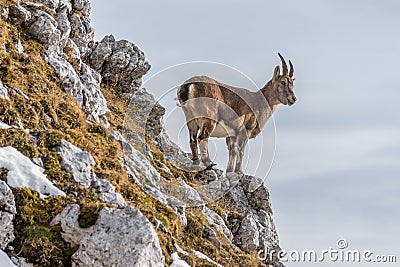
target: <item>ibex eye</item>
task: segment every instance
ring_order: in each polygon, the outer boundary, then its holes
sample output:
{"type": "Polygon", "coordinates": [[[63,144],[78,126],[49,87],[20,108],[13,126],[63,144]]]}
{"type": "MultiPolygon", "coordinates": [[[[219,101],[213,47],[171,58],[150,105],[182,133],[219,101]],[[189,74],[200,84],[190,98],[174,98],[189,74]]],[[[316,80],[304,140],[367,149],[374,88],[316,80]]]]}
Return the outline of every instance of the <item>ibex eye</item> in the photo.
{"type": "Polygon", "coordinates": [[[285,81],[281,81],[282,86],[283,85],[286,85],[286,82],[285,81]]]}

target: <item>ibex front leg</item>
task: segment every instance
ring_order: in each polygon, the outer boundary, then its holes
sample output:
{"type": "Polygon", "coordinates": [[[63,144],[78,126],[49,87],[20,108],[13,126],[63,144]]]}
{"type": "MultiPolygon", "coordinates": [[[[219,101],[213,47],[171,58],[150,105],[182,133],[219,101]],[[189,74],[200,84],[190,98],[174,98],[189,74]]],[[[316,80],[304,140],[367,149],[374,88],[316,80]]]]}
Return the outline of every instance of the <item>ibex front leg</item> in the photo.
{"type": "Polygon", "coordinates": [[[227,173],[229,172],[233,172],[235,169],[235,165],[237,158],[238,152],[239,152],[237,144],[237,138],[236,136],[226,137],[226,141],[228,148],[229,154],[229,158],[226,171],[227,173]]]}
{"type": "Polygon", "coordinates": [[[235,167],[234,172],[237,173],[243,173],[242,170],[242,163],[246,145],[247,145],[248,139],[247,133],[246,132],[242,132],[238,135],[237,139],[237,143],[238,149],[235,167]]]}

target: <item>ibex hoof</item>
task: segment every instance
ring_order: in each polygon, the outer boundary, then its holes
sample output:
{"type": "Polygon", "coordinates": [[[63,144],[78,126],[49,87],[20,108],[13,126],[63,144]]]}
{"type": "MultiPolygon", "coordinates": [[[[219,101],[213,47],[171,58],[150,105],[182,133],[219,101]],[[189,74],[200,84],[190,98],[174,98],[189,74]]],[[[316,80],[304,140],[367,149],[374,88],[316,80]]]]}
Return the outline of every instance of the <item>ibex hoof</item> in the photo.
{"type": "Polygon", "coordinates": [[[208,165],[205,169],[205,170],[209,170],[214,169],[212,168],[218,164],[212,162],[209,164],[208,165]]]}
{"type": "Polygon", "coordinates": [[[193,165],[199,165],[200,164],[200,160],[198,159],[193,159],[192,161],[193,165]]]}

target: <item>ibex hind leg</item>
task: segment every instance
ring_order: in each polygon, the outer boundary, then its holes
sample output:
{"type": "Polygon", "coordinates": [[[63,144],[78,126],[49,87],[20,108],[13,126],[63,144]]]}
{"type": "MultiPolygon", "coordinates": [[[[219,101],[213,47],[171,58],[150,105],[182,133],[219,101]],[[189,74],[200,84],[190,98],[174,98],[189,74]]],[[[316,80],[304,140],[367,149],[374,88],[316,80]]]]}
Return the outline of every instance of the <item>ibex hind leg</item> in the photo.
{"type": "Polygon", "coordinates": [[[197,136],[198,136],[199,128],[195,120],[190,120],[192,121],[187,122],[187,126],[189,131],[190,143],[190,147],[192,155],[192,158],[193,164],[199,165],[198,149],[197,136]]]}
{"type": "Polygon", "coordinates": [[[199,139],[199,144],[200,154],[201,160],[205,166],[210,166],[215,165],[211,160],[209,155],[208,146],[208,139],[215,128],[216,126],[216,122],[210,119],[207,120],[207,121],[203,123],[203,127],[202,127],[200,135],[198,139],[199,139]]]}

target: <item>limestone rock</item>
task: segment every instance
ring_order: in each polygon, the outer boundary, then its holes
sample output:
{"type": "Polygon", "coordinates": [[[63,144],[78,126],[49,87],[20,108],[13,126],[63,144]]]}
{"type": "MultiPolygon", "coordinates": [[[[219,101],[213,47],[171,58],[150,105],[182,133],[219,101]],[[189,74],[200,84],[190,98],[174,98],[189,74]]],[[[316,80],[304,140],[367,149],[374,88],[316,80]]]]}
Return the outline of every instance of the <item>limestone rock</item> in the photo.
{"type": "Polygon", "coordinates": [[[141,86],[141,77],[149,71],[150,65],[145,59],[145,55],[137,46],[130,42],[125,40],[116,41],[114,37],[111,35],[105,37],[99,42],[94,44],[91,48],[92,52],[87,58],[87,62],[97,71],[102,75],[104,82],[121,86],[127,93],[137,89],[141,86]]]}
{"type": "Polygon", "coordinates": [[[70,95],[74,97],[77,102],[84,110],[88,114],[88,118],[95,121],[100,122],[102,116],[108,112],[107,102],[100,90],[100,82],[101,78],[98,73],[89,68],[86,64],[82,64],[81,67],[82,76],[79,77],[71,63],[66,60],[62,57],[55,53],[51,53],[46,56],[46,59],[52,67],[53,67],[60,78],[64,90],[70,95]]]}
{"type": "Polygon", "coordinates": [[[13,220],[16,213],[16,209],[14,197],[11,190],[8,186],[4,181],[0,180],[0,249],[5,249],[8,243],[13,241],[15,237],[14,238],[14,233],[13,220]]]}
{"type": "Polygon", "coordinates": [[[57,28],[57,22],[48,14],[42,11],[42,15],[38,17],[36,21],[29,27],[28,32],[30,34],[34,37],[38,39],[42,43],[43,43],[45,48],[53,51],[57,49],[59,45],[61,38],[61,32],[57,28]]]}
{"type": "Polygon", "coordinates": [[[24,48],[22,44],[20,39],[17,39],[14,43],[14,47],[17,52],[20,53],[24,53],[24,48]]]}
{"type": "Polygon", "coordinates": [[[207,207],[204,207],[203,209],[203,213],[205,216],[209,224],[214,227],[218,230],[225,236],[226,240],[230,242],[231,241],[233,240],[233,235],[231,231],[226,225],[224,219],[218,214],[212,210],[207,207]]]}
{"type": "Polygon", "coordinates": [[[10,20],[14,25],[27,28],[26,32],[41,42],[46,50],[45,59],[55,70],[61,81],[62,87],[69,95],[73,96],[86,113],[90,121],[102,122],[108,125],[104,115],[108,112],[107,103],[100,89],[101,75],[82,62],[81,57],[83,57],[87,51],[89,43],[93,42],[93,30],[90,25],[90,5],[88,1],[74,1],[73,6],[79,9],[80,15],[72,11],[72,5],[70,0],[41,0],[39,4],[26,1],[21,4],[18,2],[10,6],[9,13],[10,20]],[[68,54],[63,51],[66,46],[68,54]],[[54,18],[49,14],[54,12],[54,18]]]}
{"type": "Polygon", "coordinates": [[[9,12],[8,16],[10,20],[13,25],[20,26],[29,21],[30,21],[32,15],[31,14],[27,9],[20,5],[19,0],[15,5],[11,5],[9,8],[9,12]]]}
{"type": "Polygon", "coordinates": [[[8,129],[12,127],[10,126],[9,125],[2,122],[0,122],[0,129],[8,129]]]}
{"type": "Polygon", "coordinates": [[[123,209],[119,209],[103,208],[100,212],[96,224],[88,228],[84,229],[80,228],[77,221],[79,213],[79,205],[70,205],[59,215],[53,220],[52,225],[60,223],[64,232],[63,236],[69,242],[75,244],[79,244],[79,250],[72,255],[72,266],[124,266],[151,267],[164,266],[165,259],[162,253],[157,234],[148,220],[138,209],[128,206],[123,209]]]}
{"type": "Polygon", "coordinates": [[[198,191],[196,190],[192,187],[186,184],[184,180],[180,178],[177,178],[177,181],[180,183],[179,192],[177,195],[173,195],[178,199],[184,201],[187,206],[196,207],[205,205],[204,201],[198,191]]]}
{"type": "Polygon", "coordinates": [[[82,12],[85,16],[88,16],[90,13],[90,5],[89,0],[74,0],[73,3],[73,8],[77,10],[82,12]]]}
{"type": "Polygon", "coordinates": [[[90,233],[90,228],[82,228],[79,226],[78,219],[80,212],[80,207],[76,204],[72,204],[74,205],[69,205],[59,214],[51,221],[50,225],[62,224],[61,225],[63,231],[62,234],[63,239],[67,242],[74,246],[79,244],[84,237],[90,233]]]}
{"type": "Polygon", "coordinates": [[[67,12],[64,8],[63,12],[60,12],[56,13],[56,17],[55,17],[57,24],[57,28],[60,32],[60,45],[61,47],[65,47],[66,44],[71,32],[71,26],[68,16],[67,12]]]}
{"type": "Polygon", "coordinates": [[[109,111],[107,106],[107,102],[100,90],[101,76],[87,65],[83,63],[81,66],[81,74],[80,78],[84,87],[82,91],[83,95],[83,108],[89,116],[88,119],[99,122],[100,121],[100,117],[104,115],[109,111]]]}
{"type": "Polygon", "coordinates": [[[61,56],[54,52],[52,52],[45,55],[46,61],[53,67],[56,73],[59,77],[61,82],[62,88],[70,95],[74,97],[77,103],[81,106],[83,106],[83,86],[81,82],[72,65],[65,59],[61,56]]]}
{"type": "Polygon", "coordinates": [[[265,211],[267,211],[272,214],[272,211],[269,198],[269,193],[263,184],[263,181],[259,178],[247,175],[243,175],[241,181],[242,186],[250,204],[255,208],[257,209],[261,209],[265,211]]]}
{"type": "Polygon", "coordinates": [[[100,72],[102,71],[103,65],[108,57],[112,54],[113,44],[114,46],[115,41],[114,37],[112,35],[104,37],[98,44],[97,44],[95,48],[92,52],[89,58],[89,63],[92,68],[100,72]]]}
{"type": "Polygon", "coordinates": [[[260,245],[260,235],[256,221],[256,219],[252,214],[249,214],[245,215],[241,222],[240,226],[235,237],[236,243],[238,245],[246,252],[250,252],[254,251],[258,249],[260,245]]]}
{"type": "Polygon", "coordinates": [[[244,214],[227,222],[229,228],[232,232],[234,236],[234,244],[238,246],[242,249],[249,252],[259,250],[257,249],[279,250],[279,240],[272,217],[272,211],[269,199],[269,195],[268,191],[263,184],[258,178],[251,176],[244,176],[242,175],[237,186],[233,188],[229,191],[227,196],[234,204],[239,213],[243,213],[244,214]]]}
{"type": "Polygon", "coordinates": [[[203,226],[203,230],[202,235],[206,238],[217,247],[221,247],[221,244],[217,236],[215,231],[211,228],[207,226],[203,226]]]}
{"type": "Polygon", "coordinates": [[[60,147],[55,150],[61,155],[62,159],[61,164],[67,171],[71,173],[75,181],[79,182],[82,185],[87,187],[91,185],[93,181],[97,179],[95,175],[92,170],[92,168],[95,164],[93,157],[87,152],[82,151],[82,150],[68,142],[62,139],[60,147]]]}
{"type": "Polygon", "coordinates": [[[127,205],[123,197],[120,193],[110,192],[106,192],[102,193],[99,193],[98,196],[101,201],[114,205],[115,207],[122,208],[126,206],[127,205]]]}
{"type": "Polygon", "coordinates": [[[59,4],[59,0],[37,0],[34,2],[40,3],[49,8],[50,9],[54,10],[57,9],[57,8],[59,4]]]}
{"type": "Polygon", "coordinates": [[[3,7],[1,11],[1,17],[5,20],[9,20],[9,8],[7,7],[3,7]]]}
{"type": "Polygon", "coordinates": [[[79,16],[77,13],[73,13],[69,18],[71,26],[71,34],[70,36],[77,45],[78,46],[81,53],[83,56],[87,52],[88,44],[92,41],[94,36],[94,32],[90,25],[90,21],[88,17],[83,16],[83,17],[79,16]]]}
{"type": "Polygon", "coordinates": [[[124,199],[121,194],[115,192],[115,187],[108,180],[102,179],[98,179],[93,170],[91,169],[95,166],[95,162],[92,156],[87,152],[82,151],[82,150],[68,142],[62,139],[60,146],[55,150],[60,154],[62,158],[61,164],[67,171],[71,173],[75,181],[79,182],[82,186],[91,187],[99,194],[99,199],[105,202],[121,208],[126,206],[126,203],[124,199]]]}
{"type": "MultiPolygon", "coordinates": [[[[171,192],[167,188],[170,184],[163,178],[160,175],[151,163],[148,158],[136,149],[117,131],[110,130],[110,133],[113,138],[121,143],[124,151],[124,159],[120,160],[128,175],[133,181],[143,188],[146,193],[153,196],[165,205],[169,207],[179,207],[186,206],[184,202],[174,196],[168,194],[166,191],[171,192]],[[164,185],[164,190],[161,189],[160,184],[164,185]]],[[[172,189],[180,190],[176,186],[172,189]]]]}

